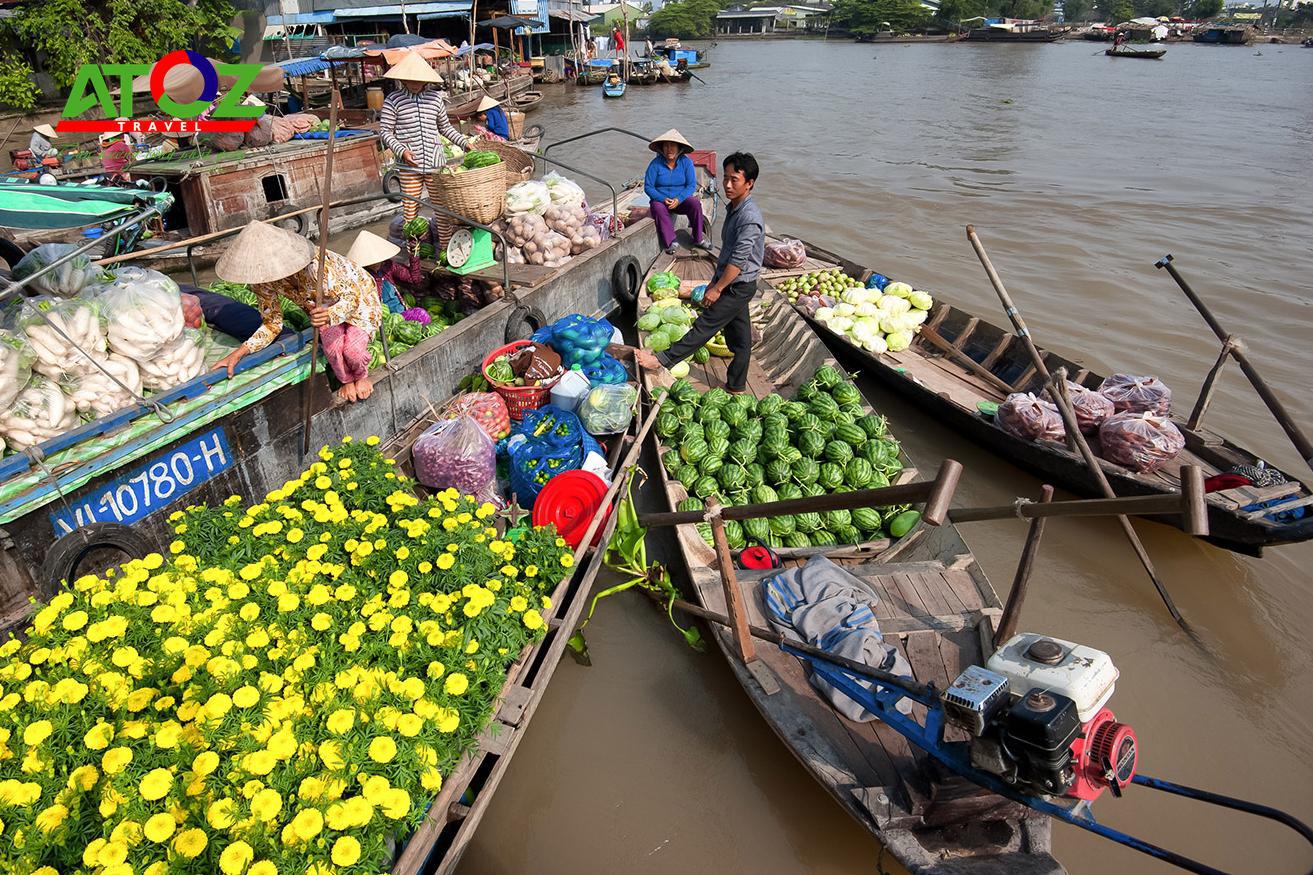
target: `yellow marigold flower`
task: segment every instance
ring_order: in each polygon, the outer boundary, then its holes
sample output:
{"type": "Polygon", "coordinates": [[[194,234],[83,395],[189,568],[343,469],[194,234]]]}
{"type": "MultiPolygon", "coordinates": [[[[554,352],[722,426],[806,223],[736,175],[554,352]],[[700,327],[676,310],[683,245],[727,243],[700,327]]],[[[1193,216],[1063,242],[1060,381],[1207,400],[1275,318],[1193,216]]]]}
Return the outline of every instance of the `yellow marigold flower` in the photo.
{"type": "Polygon", "coordinates": [[[239,572],[239,576],[244,580],[249,581],[253,581],[261,575],[263,568],[263,564],[258,562],[245,565],[239,572]]]}
{"type": "Polygon", "coordinates": [[[107,751],[102,759],[102,769],[106,774],[113,775],[122,771],[133,760],[133,753],[129,748],[121,747],[116,747],[107,751]]]}
{"type": "Polygon", "coordinates": [[[518,595],[511,598],[509,606],[511,611],[517,613],[525,611],[528,607],[527,599],[518,595]]]}
{"type": "Polygon", "coordinates": [[[156,746],[163,749],[171,749],[177,746],[181,737],[182,731],[181,725],[174,721],[166,721],[156,730],[153,740],[156,746]]]}
{"type": "Polygon", "coordinates": [[[260,750],[247,755],[243,761],[244,767],[253,774],[263,776],[269,774],[276,765],[277,761],[273,754],[266,750],[260,750]]]}
{"type": "Polygon", "coordinates": [[[173,785],[173,776],[166,770],[162,768],[156,768],[149,772],[140,782],[139,791],[143,798],[150,801],[159,800],[169,793],[173,785]]]}
{"type": "Polygon", "coordinates": [[[99,772],[94,765],[85,764],[76,768],[70,774],[66,785],[71,789],[80,790],[84,792],[91,790],[99,779],[99,772]]]}
{"type": "Polygon", "coordinates": [[[278,875],[278,868],[273,862],[266,860],[262,860],[253,864],[247,872],[247,875],[278,875]]]}
{"type": "Polygon", "coordinates": [[[423,729],[423,719],[415,714],[404,714],[397,720],[397,730],[401,735],[412,738],[416,736],[423,729]]]}
{"type": "Polygon", "coordinates": [[[537,576],[538,572],[537,566],[530,564],[524,569],[525,576],[531,578],[537,576]]]}
{"type": "Polygon", "coordinates": [[[36,826],[44,833],[50,833],[64,823],[69,813],[67,808],[61,804],[54,804],[40,812],[35,819],[36,826]]]}
{"type": "Polygon", "coordinates": [[[332,616],[323,612],[318,612],[311,618],[311,627],[317,631],[324,631],[328,629],[332,626],[332,616]]]}
{"type": "Polygon", "coordinates": [[[351,836],[345,835],[338,838],[332,846],[331,857],[332,861],[335,865],[344,867],[353,865],[360,859],[361,847],[358,840],[351,836]]]}
{"type": "Polygon", "coordinates": [[[403,586],[408,582],[409,578],[408,574],[404,570],[398,569],[392,572],[389,576],[388,582],[390,587],[399,587],[403,586]]]}
{"type": "Polygon", "coordinates": [[[151,552],[141,560],[141,564],[147,569],[152,571],[161,567],[164,561],[163,557],[158,553],[151,552]]]}
{"type": "Polygon", "coordinates": [[[62,623],[63,628],[67,631],[76,631],[81,629],[88,623],[88,614],[84,611],[79,610],[71,612],[63,618],[62,623]]]}
{"type": "Polygon", "coordinates": [[[345,763],[340,746],[334,740],[328,740],[321,743],[318,748],[318,754],[325,767],[331,771],[338,771],[345,768],[345,763]]]}
{"type": "Polygon", "coordinates": [[[448,675],[444,683],[444,688],[447,693],[451,695],[462,695],[468,688],[469,684],[467,676],[458,672],[448,675]]]}
{"type": "Polygon", "coordinates": [[[351,709],[344,708],[335,711],[329,715],[326,725],[329,732],[340,735],[346,733],[353,727],[355,720],[355,712],[351,709]]]}
{"type": "Polygon", "coordinates": [[[398,560],[406,560],[410,555],[410,548],[404,545],[396,549],[395,554],[394,554],[398,560]]]}
{"type": "Polygon", "coordinates": [[[224,798],[210,803],[206,810],[206,820],[213,827],[217,829],[225,829],[235,824],[235,804],[232,799],[224,798]]]}
{"type": "Polygon", "coordinates": [[[567,553],[560,558],[560,562],[561,566],[568,568],[574,564],[574,560],[572,555],[567,553]]]}
{"type": "Polygon", "coordinates": [[[380,808],[387,817],[396,820],[404,817],[410,812],[411,802],[409,794],[402,788],[392,788],[384,793],[380,802],[380,808]]]}
{"type": "Polygon", "coordinates": [[[389,763],[395,757],[397,750],[395,742],[389,736],[379,736],[372,740],[368,749],[368,754],[373,761],[379,763],[389,763]]]}
{"type": "Polygon", "coordinates": [[[460,721],[458,712],[453,709],[442,709],[437,718],[437,727],[440,732],[445,733],[454,733],[459,726],[460,721]]]}
{"type": "Polygon", "coordinates": [[[436,567],[442,570],[449,570],[455,565],[455,559],[452,554],[443,552],[436,560],[436,567]]]}
{"type": "Polygon", "coordinates": [[[253,858],[252,847],[243,841],[237,841],[226,847],[220,856],[219,865],[224,875],[243,875],[253,858]]]}
{"type": "Polygon", "coordinates": [[[258,618],[260,614],[260,606],[252,602],[248,602],[243,604],[239,611],[239,615],[241,619],[247,622],[252,622],[258,618]]]}
{"type": "Polygon", "coordinates": [[[216,721],[224,717],[231,709],[233,702],[231,698],[225,693],[220,692],[212,695],[203,706],[207,717],[216,721]]]}
{"type": "Polygon", "coordinates": [[[232,694],[232,701],[235,706],[243,709],[252,707],[258,703],[260,695],[258,690],[254,687],[250,685],[243,685],[232,694]]]}
{"type": "Polygon", "coordinates": [[[174,850],[182,856],[189,859],[194,859],[204,851],[208,844],[208,837],[202,829],[192,828],[180,832],[174,842],[174,850]]]}
{"type": "Polygon", "coordinates": [[[163,843],[173,836],[176,829],[176,822],[170,814],[161,813],[152,816],[146,822],[143,829],[144,835],[151,841],[157,843],[163,843]]]}
{"type": "Polygon", "coordinates": [[[278,814],[282,807],[282,797],[276,790],[266,788],[257,793],[251,802],[251,813],[258,821],[272,821],[278,814]]]}
{"type": "Polygon", "coordinates": [[[380,442],[380,437],[376,435],[372,435],[367,437],[365,442],[369,446],[377,446],[380,442]]]}
{"type": "Polygon", "coordinates": [[[220,760],[218,754],[213,751],[204,751],[195,757],[192,764],[192,769],[194,773],[200,776],[206,776],[214,772],[218,767],[220,760]]]}
{"type": "Polygon", "coordinates": [[[441,789],[443,779],[441,773],[435,768],[430,768],[425,770],[421,777],[421,783],[425,790],[435,793],[441,789]]]}
{"type": "Polygon", "coordinates": [[[23,736],[24,743],[30,746],[37,746],[50,736],[53,731],[53,727],[50,721],[42,719],[35,722],[27,726],[24,731],[23,736]]]}
{"type": "Polygon", "coordinates": [[[545,625],[541,614],[536,610],[529,610],[524,613],[523,618],[523,622],[526,627],[531,630],[536,630],[541,628],[545,625]]]}
{"type": "Polygon", "coordinates": [[[291,822],[290,826],[297,838],[304,842],[311,840],[322,831],[324,823],[323,815],[316,809],[301,809],[291,822]]]}
{"type": "Polygon", "coordinates": [[[125,842],[117,841],[111,841],[102,845],[96,857],[96,863],[105,868],[121,865],[126,861],[129,849],[125,842]]]}
{"type": "Polygon", "coordinates": [[[304,531],[299,528],[291,528],[286,534],[286,540],[290,543],[298,543],[304,539],[304,531]]]}
{"type": "Polygon", "coordinates": [[[176,555],[184,551],[186,547],[184,542],[180,540],[174,540],[169,545],[168,549],[171,554],[176,555]]]}

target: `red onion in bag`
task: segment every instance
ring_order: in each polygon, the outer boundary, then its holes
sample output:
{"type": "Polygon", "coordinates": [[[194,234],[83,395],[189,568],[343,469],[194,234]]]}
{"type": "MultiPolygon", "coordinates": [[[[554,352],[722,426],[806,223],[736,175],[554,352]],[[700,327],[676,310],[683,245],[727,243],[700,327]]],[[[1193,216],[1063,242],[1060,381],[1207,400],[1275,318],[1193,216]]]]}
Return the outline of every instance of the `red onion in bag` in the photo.
{"type": "Polygon", "coordinates": [[[1098,391],[1114,403],[1117,412],[1150,412],[1165,416],[1170,414],[1172,391],[1155,376],[1137,376],[1126,374],[1115,374],[1106,378],[1100,386],[1098,391]]]}
{"type": "Polygon", "coordinates": [[[495,499],[496,461],[494,443],[471,416],[461,416],[456,419],[437,423],[422,434],[412,446],[412,456],[416,477],[423,485],[433,489],[455,488],[463,494],[468,494],[484,500],[495,499]]]}
{"type": "Polygon", "coordinates": [[[1154,414],[1125,412],[1116,414],[1104,422],[1098,431],[1104,458],[1142,473],[1153,471],[1175,458],[1184,449],[1185,440],[1178,428],[1168,418],[1154,414]]]}
{"type": "Polygon", "coordinates": [[[1096,432],[1101,424],[1116,412],[1113,402],[1105,396],[1082,385],[1066,380],[1067,396],[1080,431],[1087,434],[1096,432]]]}
{"type": "Polygon", "coordinates": [[[1060,414],[1055,404],[1029,393],[1013,393],[999,407],[994,420],[1002,430],[1011,435],[1032,441],[1045,440],[1060,442],[1065,441],[1065,428],[1060,414]]]}

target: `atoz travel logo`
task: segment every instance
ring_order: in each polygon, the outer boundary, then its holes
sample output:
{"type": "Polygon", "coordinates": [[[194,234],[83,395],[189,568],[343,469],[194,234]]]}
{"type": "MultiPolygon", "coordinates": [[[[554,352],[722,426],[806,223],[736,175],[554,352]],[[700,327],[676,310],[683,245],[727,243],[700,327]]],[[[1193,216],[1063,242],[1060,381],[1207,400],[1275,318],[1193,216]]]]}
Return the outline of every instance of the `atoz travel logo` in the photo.
{"type": "Polygon", "coordinates": [[[262,64],[216,63],[189,49],[167,53],[156,64],[87,64],[80,67],[56,130],[61,133],[158,133],[187,135],[205,132],[248,132],[265,110],[264,105],[245,105],[242,101],[265,68],[262,64]],[[143,94],[148,84],[149,94],[158,109],[172,117],[164,119],[134,118],[139,88],[143,94]],[[104,119],[80,119],[76,118],[98,106],[104,119]],[[111,92],[111,82],[118,86],[117,102],[111,92]],[[220,98],[220,87],[226,89],[220,98]]]}

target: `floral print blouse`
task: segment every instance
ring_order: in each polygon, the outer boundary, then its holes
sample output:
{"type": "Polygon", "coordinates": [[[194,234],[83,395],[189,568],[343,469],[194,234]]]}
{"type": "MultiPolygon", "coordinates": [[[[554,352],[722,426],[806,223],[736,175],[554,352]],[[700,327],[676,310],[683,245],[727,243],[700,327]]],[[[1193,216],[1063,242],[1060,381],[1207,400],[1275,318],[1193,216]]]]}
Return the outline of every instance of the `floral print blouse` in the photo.
{"type": "MultiPolygon", "coordinates": [[[[330,251],[325,255],[325,274],[322,298],[330,315],[329,325],[345,323],[360,328],[372,337],[378,329],[382,318],[382,306],[374,277],[343,255],[330,251]]],[[[283,319],[279,297],[285,297],[308,312],[315,299],[317,256],[309,265],[289,277],[268,283],[251,285],[251,291],[257,297],[263,324],[245,343],[251,353],[267,347],[282,331],[283,319]]]]}

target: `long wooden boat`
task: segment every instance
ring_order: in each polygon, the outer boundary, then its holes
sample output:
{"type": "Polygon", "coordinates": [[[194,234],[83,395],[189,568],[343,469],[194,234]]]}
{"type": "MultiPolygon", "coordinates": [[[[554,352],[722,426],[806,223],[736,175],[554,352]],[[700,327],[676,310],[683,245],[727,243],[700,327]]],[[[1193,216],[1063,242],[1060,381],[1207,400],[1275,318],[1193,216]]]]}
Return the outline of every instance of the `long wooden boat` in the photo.
{"type": "MultiPolygon", "coordinates": [[[[1044,817],[936,768],[928,756],[883,722],[856,723],[845,718],[815,692],[799,659],[774,648],[761,648],[751,663],[743,663],[728,631],[717,628],[712,634],[746,693],[787,748],[849,815],[876,837],[894,858],[916,875],[962,875],[1005,872],[1032,875],[1065,871],[1050,853],[1050,822],[1044,817]]],[[[877,616],[882,633],[907,657],[918,680],[946,688],[965,666],[982,662],[1001,605],[989,581],[953,525],[920,525],[895,542],[881,541],[828,553],[880,595],[877,616]]],[[[822,365],[833,361],[817,335],[783,299],[769,292],[753,305],[753,321],[763,337],[754,347],[747,387],[758,397],[774,391],[788,398],[822,365]]],[[[691,527],[682,526],[675,535],[698,600],[707,609],[728,615],[716,553],[691,527]]],[[[738,572],[737,581],[752,625],[768,627],[760,592],[760,581],[771,572],[738,572]]],[[[711,260],[661,255],[652,270],[672,270],[686,281],[708,282],[714,269],[711,260]]],[[[692,365],[689,379],[701,389],[724,384],[725,360],[692,365]]],[[[689,494],[662,470],[661,481],[671,511],[689,494]]],[[[780,551],[791,563],[818,550],[780,551]]],[[[639,305],[651,303],[641,291],[639,305]]]]}
{"type": "MultiPolygon", "coordinates": [[[[1009,331],[937,297],[923,331],[905,351],[875,355],[859,348],[818,322],[812,322],[838,356],[896,390],[962,436],[967,436],[1050,482],[1082,495],[1098,496],[1097,486],[1080,456],[1062,443],[1023,440],[1003,432],[981,408],[982,402],[1002,402],[1010,392],[1043,392],[1045,387],[1032,366],[1022,339],[1009,331]]],[[[1313,507],[1313,488],[1288,472],[1283,472],[1286,482],[1275,486],[1226,489],[1207,494],[1211,543],[1236,552],[1259,555],[1263,547],[1313,540],[1313,511],[1299,519],[1277,520],[1273,514],[1313,507]]],[[[1180,493],[1180,467],[1198,464],[1207,477],[1241,466],[1267,465],[1257,454],[1204,427],[1191,428],[1178,418],[1174,420],[1186,440],[1186,448],[1174,461],[1147,475],[1101,459],[1102,469],[1116,493],[1123,496],[1180,493]]],[[[872,270],[808,243],[808,262],[801,270],[768,272],[767,280],[835,266],[864,283],[872,270]]],[[[1052,351],[1040,350],[1051,372],[1065,366],[1071,381],[1096,389],[1104,377],[1052,351]]],[[[1148,518],[1177,524],[1177,518],[1148,518]]],[[[1097,437],[1090,444],[1098,455],[1097,437]]]]}
{"type": "Polygon", "coordinates": [[[1166,53],[1166,49],[1138,48],[1117,47],[1105,50],[1105,55],[1112,57],[1151,59],[1161,59],[1166,53]]]}
{"type": "Polygon", "coordinates": [[[529,90],[521,93],[511,98],[511,108],[523,112],[528,112],[536,109],[544,97],[543,92],[539,91],[529,90]]]}

